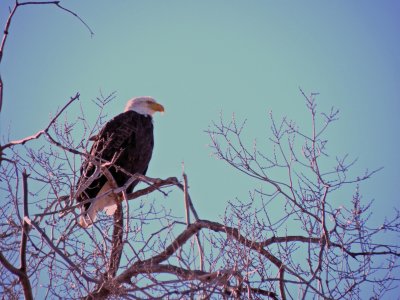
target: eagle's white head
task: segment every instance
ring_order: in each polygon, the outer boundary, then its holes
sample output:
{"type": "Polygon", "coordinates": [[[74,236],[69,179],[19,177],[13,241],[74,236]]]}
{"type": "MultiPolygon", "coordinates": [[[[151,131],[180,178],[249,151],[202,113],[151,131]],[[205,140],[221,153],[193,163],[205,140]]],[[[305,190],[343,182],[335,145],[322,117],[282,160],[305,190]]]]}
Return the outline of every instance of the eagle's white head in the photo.
{"type": "Polygon", "coordinates": [[[128,100],[127,104],[126,104],[124,112],[126,112],[132,110],[140,114],[153,116],[152,115],[156,112],[164,112],[164,108],[161,104],[157,103],[155,99],[149,96],[143,96],[139,97],[136,97],[132,99],[128,100]]]}

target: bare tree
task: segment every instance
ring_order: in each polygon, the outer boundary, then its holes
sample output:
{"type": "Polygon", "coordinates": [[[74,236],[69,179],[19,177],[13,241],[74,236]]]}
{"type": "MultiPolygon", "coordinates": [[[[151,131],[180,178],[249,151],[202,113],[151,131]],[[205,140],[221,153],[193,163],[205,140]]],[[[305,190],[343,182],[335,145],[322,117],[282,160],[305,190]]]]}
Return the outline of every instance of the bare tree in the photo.
{"type": "MultiPolygon", "coordinates": [[[[253,241],[258,241],[258,249],[266,251],[262,260],[251,259],[251,263],[241,265],[240,270],[247,269],[257,273],[258,280],[275,284],[282,300],[288,297],[306,299],[313,297],[327,299],[358,299],[362,290],[375,299],[380,299],[384,293],[397,285],[398,278],[397,274],[399,250],[396,244],[382,244],[382,235],[387,234],[395,239],[399,229],[399,213],[396,209],[393,219],[382,221],[380,226],[375,228],[371,226],[371,203],[362,201],[359,184],[368,179],[379,170],[367,171],[360,176],[350,177],[351,169],[357,160],[349,160],[348,155],[333,161],[327,153],[327,139],[325,135],[326,130],[337,119],[339,111],[332,108],[328,113],[317,114],[316,93],[307,96],[301,89],[311,120],[311,128],[301,128],[294,122],[284,117],[279,123],[270,115],[271,133],[267,150],[261,151],[255,143],[252,147],[245,147],[243,134],[244,122],[239,124],[234,117],[229,123],[222,120],[208,131],[216,155],[237,170],[261,182],[263,188],[255,189],[248,201],[238,201],[229,204],[229,213],[225,223],[237,228],[253,241]],[[350,190],[345,186],[351,186],[355,193],[351,195],[342,192],[350,190]]],[[[234,252],[243,258],[252,254],[242,247],[234,252]]]]}
{"type": "MultiPolygon", "coordinates": [[[[363,201],[359,184],[380,170],[367,171],[360,176],[351,177],[351,168],[356,161],[349,161],[347,156],[333,160],[328,155],[326,131],[338,118],[338,111],[333,109],[327,113],[318,114],[314,94],[307,95],[302,91],[311,122],[311,128],[300,128],[296,123],[285,118],[278,122],[270,115],[270,140],[263,145],[245,142],[250,138],[244,132],[245,124],[234,117],[226,122],[222,117],[207,130],[215,156],[257,182],[259,187],[250,193],[249,199],[227,202],[225,219],[215,221],[199,216],[189,193],[187,176],[159,179],[136,174],[122,187],[116,186],[108,169],[114,163],[101,161],[90,155],[89,137],[96,133],[106,120],[105,112],[109,102],[115,98],[115,94],[101,95],[94,101],[98,108],[98,117],[94,124],[88,124],[83,108],[76,115],[64,113],[72,106],[81,104],[79,93],[70,98],[41,131],[20,140],[6,140],[0,147],[0,175],[2,196],[0,232],[0,290],[4,298],[18,299],[23,294],[26,299],[43,298],[70,298],[103,299],[107,298],[150,299],[212,298],[220,299],[359,299],[367,294],[373,299],[380,299],[389,289],[397,288],[399,247],[395,241],[399,232],[399,212],[376,228],[370,224],[371,203],[363,201]],[[75,201],[80,166],[83,159],[92,159],[98,170],[91,178],[104,174],[115,188],[110,192],[123,199],[113,218],[102,213],[92,227],[84,229],[76,225],[80,212],[75,201]],[[185,207],[185,215],[174,215],[167,202],[178,202],[185,207]],[[126,189],[134,179],[142,182],[133,193],[126,193],[126,189]],[[382,243],[382,235],[393,235],[393,243],[382,243]],[[347,201],[336,202],[338,195],[347,201]],[[355,193],[346,194],[350,186],[355,193]]],[[[20,3],[10,13],[10,19],[20,3]]]]}

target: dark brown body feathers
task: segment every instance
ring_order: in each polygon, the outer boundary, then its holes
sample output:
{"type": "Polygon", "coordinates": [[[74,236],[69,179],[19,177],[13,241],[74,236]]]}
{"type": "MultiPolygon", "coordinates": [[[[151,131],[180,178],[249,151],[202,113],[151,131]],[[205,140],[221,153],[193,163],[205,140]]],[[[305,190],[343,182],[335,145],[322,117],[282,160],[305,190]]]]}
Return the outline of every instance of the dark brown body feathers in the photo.
{"type": "MultiPolygon", "coordinates": [[[[133,111],[128,111],[118,115],[106,124],[101,130],[99,134],[90,139],[95,140],[89,153],[97,159],[101,159],[101,163],[109,162],[115,159],[115,165],[125,170],[125,173],[114,166],[109,167],[109,171],[113,176],[118,186],[123,186],[130,177],[126,172],[132,174],[139,173],[145,175],[151,158],[154,145],[152,117],[140,114],[133,111]]],[[[87,199],[96,197],[101,188],[107,181],[106,176],[102,175],[92,182],[81,194],[77,196],[77,201],[81,202],[87,199]]],[[[86,181],[95,171],[95,166],[87,160],[82,164],[81,171],[81,176],[78,182],[78,187],[86,181]]],[[[130,193],[138,182],[135,182],[127,188],[127,192],[130,193]]],[[[85,204],[85,210],[88,210],[90,204],[85,204]]]]}

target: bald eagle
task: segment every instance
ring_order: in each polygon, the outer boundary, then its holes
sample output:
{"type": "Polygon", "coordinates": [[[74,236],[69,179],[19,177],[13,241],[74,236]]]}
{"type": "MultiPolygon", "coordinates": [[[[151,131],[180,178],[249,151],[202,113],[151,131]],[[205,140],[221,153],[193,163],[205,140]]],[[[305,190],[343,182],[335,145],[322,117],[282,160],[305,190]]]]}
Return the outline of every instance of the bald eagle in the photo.
{"type": "MultiPolygon", "coordinates": [[[[108,215],[113,215],[117,207],[115,200],[115,196],[111,194],[101,197],[100,196],[111,189],[112,186],[106,177],[103,172],[96,172],[96,166],[93,162],[93,159],[102,164],[109,162],[114,161],[108,168],[118,187],[123,186],[133,174],[137,173],[145,175],[151,158],[154,144],[152,115],[156,112],[163,112],[165,108],[151,97],[136,97],[127,102],[124,112],[116,116],[103,127],[98,134],[90,138],[94,142],[90,151],[91,158],[84,161],[81,167],[77,188],[78,194],[76,198],[79,203],[90,199],[97,198],[96,200],[85,203],[81,206],[81,215],[78,221],[79,225],[86,228],[92,225],[96,218],[99,211],[105,210],[108,215]],[[97,176],[94,180],[90,176],[97,176]]],[[[134,181],[125,191],[130,194],[138,181],[134,181]]]]}

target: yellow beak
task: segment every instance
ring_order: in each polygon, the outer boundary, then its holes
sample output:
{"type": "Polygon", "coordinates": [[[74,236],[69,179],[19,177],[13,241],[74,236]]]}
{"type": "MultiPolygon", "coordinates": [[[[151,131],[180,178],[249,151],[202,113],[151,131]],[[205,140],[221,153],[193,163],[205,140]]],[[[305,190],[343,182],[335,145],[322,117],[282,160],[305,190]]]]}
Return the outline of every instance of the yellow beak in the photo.
{"type": "Polygon", "coordinates": [[[153,111],[158,112],[164,112],[164,108],[161,104],[157,103],[153,102],[155,103],[150,103],[149,106],[153,111]]]}

